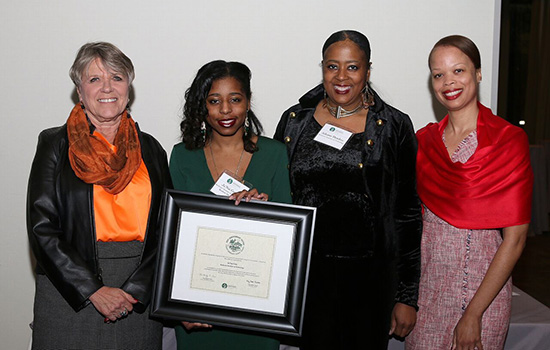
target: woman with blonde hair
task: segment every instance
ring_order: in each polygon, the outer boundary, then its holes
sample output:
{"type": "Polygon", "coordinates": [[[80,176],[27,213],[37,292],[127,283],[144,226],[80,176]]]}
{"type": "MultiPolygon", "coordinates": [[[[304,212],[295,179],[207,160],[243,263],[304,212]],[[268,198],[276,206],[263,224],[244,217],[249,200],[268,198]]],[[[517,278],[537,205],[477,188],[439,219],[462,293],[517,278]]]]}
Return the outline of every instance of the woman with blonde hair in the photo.
{"type": "Polygon", "coordinates": [[[80,100],[72,110],[65,125],[41,131],[29,179],[27,203],[27,227],[31,247],[36,260],[36,287],[33,329],[33,349],[161,349],[162,325],[149,318],[148,305],[151,298],[153,277],[160,226],[159,218],[162,194],[171,184],[165,151],[153,137],[141,131],[128,112],[129,93],[134,74],[134,68],[130,59],[115,46],[105,42],[83,44],[79,51],[70,72],[80,100]]]}

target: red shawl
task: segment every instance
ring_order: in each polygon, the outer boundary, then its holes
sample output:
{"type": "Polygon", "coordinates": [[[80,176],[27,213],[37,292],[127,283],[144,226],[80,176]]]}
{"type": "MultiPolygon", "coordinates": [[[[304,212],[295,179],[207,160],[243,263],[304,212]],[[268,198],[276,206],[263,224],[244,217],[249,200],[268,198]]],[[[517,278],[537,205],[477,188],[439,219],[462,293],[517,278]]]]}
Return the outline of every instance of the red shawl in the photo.
{"type": "Polygon", "coordinates": [[[477,126],[478,147],[475,152],[465,164],[452,162],[442,140],[442,134],[448,122],[448,115],[439,123],[431,123],[417,132],[418,144],[417,169],[418,193],[423,203],[435,214],[455,227],[471,229],[488,229],[501,228],[529,223],[531,216],[531,202],[533,182],[533,176],[530,164],[529,146],[527,137],[523,130],[494,115],[488,108],[478,103],[479,111],[477,126]]]}

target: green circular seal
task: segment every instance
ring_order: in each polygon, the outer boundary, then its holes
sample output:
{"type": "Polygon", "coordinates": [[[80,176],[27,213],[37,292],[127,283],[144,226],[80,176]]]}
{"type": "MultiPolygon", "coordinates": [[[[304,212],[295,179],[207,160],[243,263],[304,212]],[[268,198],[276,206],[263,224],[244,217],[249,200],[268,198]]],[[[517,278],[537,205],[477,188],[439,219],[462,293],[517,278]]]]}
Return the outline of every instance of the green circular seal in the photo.
{"type": "Polygon", "coordinates": [[[245,246],[243,239],[238,236],[230,236],[226,241],[226,247],[227,251],[231,254],[236,255],[240,254],[244,249],[244,244],[245,246]]]}
{"type": "Polygon", "coordinates": [[[233,181],[230,177],[228,180],[227,178],[227,183],[232,184],[233,181]]]}
{"type": "Polygon", "coordinates": [[[334,126],[333,128],[332,126],[329,130],[332,132],[336,131],[335,130],[334,126]]]}

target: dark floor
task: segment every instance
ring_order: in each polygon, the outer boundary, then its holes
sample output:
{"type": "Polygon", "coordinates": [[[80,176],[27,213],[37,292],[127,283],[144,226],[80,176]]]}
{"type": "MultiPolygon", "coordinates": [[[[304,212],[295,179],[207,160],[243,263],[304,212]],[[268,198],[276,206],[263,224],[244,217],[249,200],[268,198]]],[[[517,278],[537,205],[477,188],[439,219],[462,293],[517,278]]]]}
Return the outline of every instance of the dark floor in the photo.
{"type": "Polygon", "coordinates": [[[513,284],[550,308],[550,235],[546,234],[532,237],[528,237],[525,249],[513,272],[513,284]]]}

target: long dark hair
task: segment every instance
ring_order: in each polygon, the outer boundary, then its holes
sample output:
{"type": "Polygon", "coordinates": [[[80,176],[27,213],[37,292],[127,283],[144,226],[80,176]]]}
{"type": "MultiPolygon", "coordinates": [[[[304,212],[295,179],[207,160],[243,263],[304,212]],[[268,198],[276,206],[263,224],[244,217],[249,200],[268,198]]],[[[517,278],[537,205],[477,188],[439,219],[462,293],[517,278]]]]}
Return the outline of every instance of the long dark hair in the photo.
{"type": "MultiPolygon", "coordinates": [[[[251,98],[251,90],[250,85],[251,73],[249,68],[245,64],[238,62],[228,62],[221,60],[217,60],[208,63],[200,68],[190,87],[186,90],[185,97],[186,101],[183,110],[183,119],[180,124],[181,136],[186,148],[191,150],[203,148],[206,145],[204,139],[208,140],[212,132],[210,125],[206,121],[208,113],[206,106],[206,99],[214,81],[228,77],[235,78],[239,83],[249,102],[251,98]],[[201,125],[204,121],[206,125],[206,138],[201,132],[201,125]]],[[[263,130],[261,123],[251,109],[247,113],[250,125],[248,132],[243,134],[244,149],[251,154],[256,151],[257,147],[251,138],[253,134],[260,136],[263,130]]]]}

